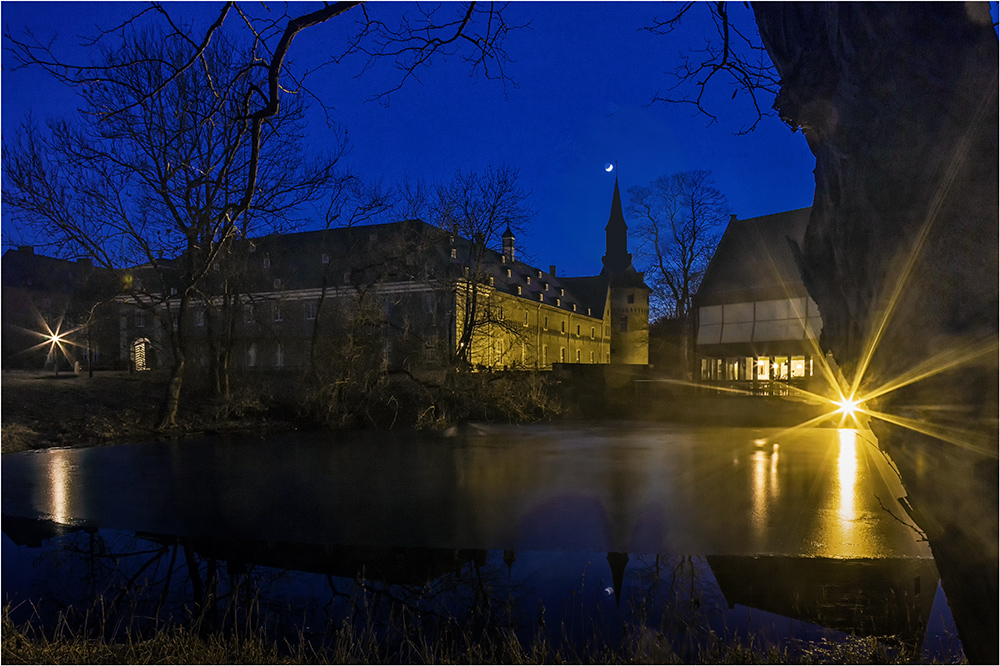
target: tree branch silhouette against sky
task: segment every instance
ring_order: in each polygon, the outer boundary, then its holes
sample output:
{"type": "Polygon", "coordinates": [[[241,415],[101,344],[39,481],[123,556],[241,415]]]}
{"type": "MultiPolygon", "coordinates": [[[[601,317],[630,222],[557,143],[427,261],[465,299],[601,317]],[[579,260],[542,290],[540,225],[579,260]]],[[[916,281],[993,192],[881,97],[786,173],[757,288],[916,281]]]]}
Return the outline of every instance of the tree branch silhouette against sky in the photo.
{"type": "MultiPolygon", "coordinates": [[[[695,59],[715,30],[710,12],[689,12],[681,25],[664,35],[648,30],[670,12],[661,3],[514,2],[502,8],[503,26],[490,22],[486,29],[505,29],[501,50],[480,63],[473,43],[457,57],[444,58],[452,44],[444,44],[428,65],[405,72],[393,57],[371,59],[372,33],[379,30],[382,53],[405,53],[413,46],[399,39],[402,15],[414,23],[433,7],[406,3],[377,3],[357,8],[298,33],[286,56],[287,92],[313,97],[307,128],[310,145],[320,148],[346,132],[350,149],[342,164],[363,179],[391,182],[420,178],[432,183],[447,182],[457,170],[482,171],[495,164],[516,167],[537,215],[531,236],[518,237],[518,246],[539,264],[556,264],[560,274],[597,274],[615,177],[623,191],[667,173],[709,169],[740,219],[806,206],[812,202],[814,161],[801,134],[794,134],[775,117],[766,117],[746,136],[734,135],[757,119],[753,103],[723,86],[706,91],[704,100],[718,120],[712,124],[689,105],[654,102],[658,92],[668,89],[684,56],[695,59]],[[365,34],[364,48],[344,55],[365,34]],[[618,164],[614,172],[603,170],[606,163],[618,164]],[[306,89],[296,85],[305,76],[306,89]]],[[[21,37],[28,31],[67,61],[86,62],[90,57],[80,41],[115,27],[151,6],[138,3],[4,3],[0,15],[5,32],[21,37]]],[[[2,129],[7,137],[30,110],[38,120],[70,114],[77,108],[74,92],[37,68],[14,69],[10,52],[3,52],[2,129]]],[[[218,18],[223,3],[163,3],[172,21],[199,42],[218,18]]],[[[259,18],[255,29],[279,32],[284,5],[248,5],[244,11],[259,18]]],[[[727,18],[747,34],[755,30],[750,10],[733,4],[727,18]]],[[[324,8],[320,2],[289,6],[288,14],[303,15],[324,8]]],[[[245,29],[243,14],[228,15],[223,30],[245,29]]],[[[316,212],[316,229],[323,225],[323,214],[316,212]]],[[[768,109],[770,99],[756,101],[768,109]]]]}

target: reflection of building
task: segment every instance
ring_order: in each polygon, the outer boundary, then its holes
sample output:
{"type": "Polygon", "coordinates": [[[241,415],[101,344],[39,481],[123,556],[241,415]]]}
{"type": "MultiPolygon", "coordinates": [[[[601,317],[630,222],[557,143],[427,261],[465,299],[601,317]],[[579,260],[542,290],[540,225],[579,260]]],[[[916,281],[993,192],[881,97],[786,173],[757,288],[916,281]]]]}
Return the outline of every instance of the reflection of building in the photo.
{"type": "Polygon", "coordinates": [[[708,267],[694,302],[697,315],[696,353],[700,361],[700,380],[761,393],[783,392],[782,383],[805,383],[818,372],[815,341],[822,327],[817,306],[809,296],[801,279],[792,244],[801,245],[811,209],[805,208],[746,220],[732,218],[708,267]]]}
{"type": "Polygon", "coordinates": [[[939,579],[933,558],[879,558],[855,560],[797,557],[708,556],[707,560],[730,608],[738,604],[860,636],[895,636],[905,643],[919,648],[923,641],[939,579]]]}

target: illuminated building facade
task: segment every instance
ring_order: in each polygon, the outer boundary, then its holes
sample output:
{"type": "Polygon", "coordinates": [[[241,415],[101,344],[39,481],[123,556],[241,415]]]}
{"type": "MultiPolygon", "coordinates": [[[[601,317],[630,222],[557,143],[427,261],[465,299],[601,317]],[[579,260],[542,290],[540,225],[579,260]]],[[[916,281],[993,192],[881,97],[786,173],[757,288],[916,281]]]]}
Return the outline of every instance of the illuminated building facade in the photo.
{"type": "Polygon", "coordinates": [[[705,383],[744,390],[757,394],[785,394],[789,384],[806,386],[818,373],[816,343],[822,324],[817,306],[809,296],[800,276],[792,244],[801,247],[811,208],[805,208],[741,221],[733,215],[709,265],[694,301],[697,318],[696,352],[700,380],[705,383]]]}
{"type": "MultiPolygon", "coordinates": [[[[516,239],[508,227],[503,235],[501,252],[485,247],[484,243],[417,220],[270,236],[237,242],[209,276],[204,292],[212,296],[195,302],[186,321],[189,342],[188,362],[195,367],[209,365],[214,355],[227,354],[229,367],[249,369],[292,368],[357,353],[381,358],[386,368],[412,370],[443,368],[458,358],[477,369],[551,369],[554,364],[648,364],[648,289],[632,265],[616,181],[607,233],[608,246],[601,275],[580,277],[559,277],[553,265],[547,271],[516,260],[516,239]]],[[[133,361],[156,354],[158,366],[169,362],[169,347],[160,320],[137,309],[133,316],[123,316],[122,345],[133,361]]]]}

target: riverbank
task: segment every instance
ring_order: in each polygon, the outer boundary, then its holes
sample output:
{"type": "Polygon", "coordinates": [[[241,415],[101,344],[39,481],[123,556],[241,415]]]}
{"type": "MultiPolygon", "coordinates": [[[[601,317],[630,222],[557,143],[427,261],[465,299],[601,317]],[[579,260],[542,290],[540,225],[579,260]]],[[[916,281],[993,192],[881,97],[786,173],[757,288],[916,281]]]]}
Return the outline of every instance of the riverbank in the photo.
{"type": "Polygon", "coordinates": [[[58,447],[99,446],[125,442],[158,439],[168,436],[186,436],[214,432],[264,431],[271,432],[295,429],[298,424],[250,401],[236,409],[231,405],[226,409],[210,396],[195,390],[186,394],[178,427],[168,433],[157,430],[159,412],[167,381],[166,374],[153,372],[137,373],[106,371],[89,376],[84,372],[79,375],[4,371],[0,380],[0,437],[3,453],[58,447]]]}
{"type": "Polygon", "coordinates": [[[407,375],[389,378],[371,391],[350,393],[340,387],[309,393],[297,375],[244,377],[235,382],[230,400],[222,401],[195,378],[186,383],[177,427],[166,432],[157,429],[161,404],[168,378],[165,372],[96,372],[94,376],[11,371],[2,372],[0,427],[3,453],[58,447],[80,447],[220,433],[274,433],[308,429],[345,430],[369,427],[390,429],[411,428],[442,430],[466,421],[530,422],[556,419],[574,422],[598,419],[676,422],[695,425],[789,426],[814,419],[828,408],[777,397],[751,397],[729,394],[707,395],[697,387],[652,381],[634,382],[628,368],[611,368],[593,378],[566,372],[540,373],[479,373],[454,375],[450,386],[439,377],[429,385],[407,375]]]}

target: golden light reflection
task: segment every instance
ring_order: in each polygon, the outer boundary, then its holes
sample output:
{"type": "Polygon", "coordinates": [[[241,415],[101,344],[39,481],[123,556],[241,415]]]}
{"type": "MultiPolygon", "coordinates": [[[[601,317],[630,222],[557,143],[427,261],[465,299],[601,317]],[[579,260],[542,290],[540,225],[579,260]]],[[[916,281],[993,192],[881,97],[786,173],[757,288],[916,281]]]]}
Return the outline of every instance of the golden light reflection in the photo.
{"type": "Polygon", "coordinates": [[[853,522],[857,517],[855,502],[858,465],[857,434],[853,429],[838,429],[839,448],[837,482],[839,490],[838,514],[841,521],[841,531],[844,537],[844,542],[848,543],[848,538],[853,529],[853,522]]]}
{"type": "Polygon", "coordinates": [[[72,474],[74,467],[66,450],[53,450],[49,458],[49,463],[47,474],[49,485],[49,514],[54,522],[62,524],[68,523],[71,517],[70,506],[70,487],[72,474]]]}

